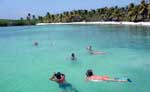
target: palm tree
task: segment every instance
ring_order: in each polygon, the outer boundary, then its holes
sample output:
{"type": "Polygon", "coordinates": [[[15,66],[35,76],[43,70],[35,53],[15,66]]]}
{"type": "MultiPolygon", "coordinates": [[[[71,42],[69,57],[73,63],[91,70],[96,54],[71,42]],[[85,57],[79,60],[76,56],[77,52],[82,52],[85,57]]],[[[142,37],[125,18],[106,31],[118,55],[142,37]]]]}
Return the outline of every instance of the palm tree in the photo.
{"type": "Polygon", "coordinates": [[[48,11],[46,15],[47,16],[45,16],[48,23],[52,22],[51,21],[51,15],[48,11]]]}
{"type": "Polygon", "coordinates": [[[55,20],[55,15],[51,15],[52,21],[53,23],[55,20]]]}
{"type": "Polygon", "coordinates": [[[41,24],[43,21],[43,17],[42,16],[38,16],[38,19],[41,24]]]}
{"type": "Polygon", "coordinates": [[[132,21],[132,16],[134,15],[134,11],[133,10],[135,6],[133,3],[130,3],[128,7],[126,8],[127,10],[127,17],[126,15],[127,21],[132,21]]]}
{"type": "Polygon", "coordinates": [[[27,18],[28,21],[32,20],[31,19],[31,15],[32,14],[28,13],[27,18]]]}
{"type": "Polygon", "coordinates": [[[143,20],[145,19],[147,14],[148,14],[147,5],[145,1],[143,0],[142,0],[139,8],[139,13],[142,17],[142,21],[143,20]]]}
{"type": "Polygon", "coordinates": [[[34,15],[32,15],[32,19],[35,20],[36,20],[36,16],[34,15]]]}
{"type": "Polygon", "coordinates": [[[59,17],[60,21],[58,22],[62,22],[63,16],[63,14],[59,14],[59,17]]]}
{"type": "Polygon", "coordinates": [[[24,20],[22,16],[20,19],[22,22],[24,20]]]}
{"type": "Polygon", "coordinates": [[[148,10],[148,19],[150,19],[150,4],[149,3],[147,8],[148,10]]]}
{"type": "Polygon", "coordinates": [[[119,8],[118,10],[118,6],[115,6],[115,7],[112,13],[113,18],[111,19],[114,21],[119,21],[120,13],[119,8]]]}

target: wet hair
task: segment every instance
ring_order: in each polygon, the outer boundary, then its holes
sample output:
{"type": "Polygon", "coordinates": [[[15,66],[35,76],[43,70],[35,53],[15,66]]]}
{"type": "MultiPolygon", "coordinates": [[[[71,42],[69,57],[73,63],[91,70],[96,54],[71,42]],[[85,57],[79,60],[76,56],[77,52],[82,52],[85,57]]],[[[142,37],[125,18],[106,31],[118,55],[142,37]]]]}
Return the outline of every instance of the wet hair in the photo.
{"type": "Polygon", "coordinates": [[[71,60],[76,60],[75,54],[73,52],[71,55],[71,60]]]}
{"type": "Polygon", "coordinates": [[[73,53],[70,55],[73,57],[75,57],[75,54],[73,53]]]}
{"type": "Polygon", "coordinates": [[[88,71],[87,69],[86,76],[89,77],[93,75],[93,72],[90,68],[88,71]]]}
{"type": "Polygon", "coordinates": [[[89,49],[91,52],[92,50],[92,46],[90,44],[89,49]]]}
{"type": "Polygon", "coordinates": [[[54,74],[56,75],[55,76],[57,79],[61,79],[62,78],[60,77],[65,75],[59,72],[58,72],[54,74]]]}
{"type": "Polygon", "coordinates": [[[34,42],[34,45],[37,46],[38,44],[38,42],[34,42]]]}

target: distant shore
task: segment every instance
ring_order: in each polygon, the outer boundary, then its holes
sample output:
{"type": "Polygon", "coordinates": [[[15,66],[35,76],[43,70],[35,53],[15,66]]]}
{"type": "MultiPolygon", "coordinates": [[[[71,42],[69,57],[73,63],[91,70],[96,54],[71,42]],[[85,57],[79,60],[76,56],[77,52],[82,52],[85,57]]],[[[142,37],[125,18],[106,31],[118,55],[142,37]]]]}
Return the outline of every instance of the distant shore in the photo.
{"type": "Polygon", "coordinates": [[[111,21],[107,22],[76,22],[62,23],[38,23],[35,25],[44,25],[57,24],[101,24],[101,25],[105,24],[118,25],[127,25],[140,26],[150,26],[150,22],[116,22],[111,21]]]}

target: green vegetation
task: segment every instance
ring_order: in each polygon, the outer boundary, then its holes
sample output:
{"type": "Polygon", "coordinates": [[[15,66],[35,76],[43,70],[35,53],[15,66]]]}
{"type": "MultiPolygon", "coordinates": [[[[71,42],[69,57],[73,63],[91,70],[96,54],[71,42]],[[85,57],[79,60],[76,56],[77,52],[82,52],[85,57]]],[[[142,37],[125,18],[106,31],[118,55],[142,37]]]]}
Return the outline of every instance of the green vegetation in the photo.
{"type": "Polygon", "coordinates": [[[38,22],[36,21],[30,20],[32,21],[24,20],[19,19],[21,20],[10,20],[4,19],[0,19],[0,26],[17,26],[30,25],[34,25],[38,22]]]}
{"type": "Polygon", "coordinates": [[[69,12],[67,11],[60,14],[51,14],[48,12],[45,17],[39,16],[38,18],[38,22],[44,23],[48,23],[63,22],[79,22],[84,21],[88,22],[93,21],[130,21],[134,22],[145,21],[150,21],[150,4],[147,3],[143,0],[139,5],[135,5],[132,3],[125,7],[117,7],[119,6],[111,7],[107,8],[109,7],[107,7],[89,10],[74,10],[69,12]]]}
{"type": "Polygon", "coordinates": [[[84,21],[88,22],[95,21],[129,21],[133,22],[146,21],[150,21],[150,4],[147,3],[143,0],[142,0],[140,4],[139,5],[135,5],[132,3],[125,7],[117,7],[119,6],[111,7],[107,7],[95,9],[89,10],[78,10],[68,11],[58,14],[49,14],[51,13],[47,12],[46,16],[38,16],[38,18],[37,19],[35,15],[31,15],[30,12],[26,18],[27,19],[20,18],[20,20],[0,20],[0,26],[4,26],[19,25],[35,25],[37,23],[48,23],[65,22],[79,22],[84,21]]]}
{"type": "Polygon", "coordinates": [[[36,15],[32,15],[32,16],[31,18],[31,14],[29,13],[26,19],[23,19],[21,16],[20,20],[12,20],[4,19],[0,19],[0,26],[17,26],[30,25],[35,25],[38,21],[35,16],[36,15]]]}

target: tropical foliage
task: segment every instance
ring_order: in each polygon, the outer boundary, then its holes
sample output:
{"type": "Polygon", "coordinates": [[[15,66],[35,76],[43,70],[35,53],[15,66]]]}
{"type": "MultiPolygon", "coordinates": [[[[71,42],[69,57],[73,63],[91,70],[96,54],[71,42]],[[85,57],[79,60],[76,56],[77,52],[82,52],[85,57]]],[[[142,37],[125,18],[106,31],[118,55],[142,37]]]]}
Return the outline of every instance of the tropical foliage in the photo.
{"type": "Polygon", "coordinates": [[[93,21],[130,21],[134,22],[143,21],[150,21],[150,4],[147,3],[143,0],[142,0],[140,4],[139,5],[135,5],[132,3],[125,7],[117,7],[119,6],[111,7],[107,8],[109,7],[107,7],[95,9],[89,10],[75,10],[68,12],[68,11],[58,14],[51,14],[48,12],[45,17],[44,15],[42,18],[42,16],[38,17],[38,22],[50,23],[61,22],[75,22],[88,21],[86,22],[93,21]]]}
{"type": "Polygon", "coordinates": [[[34,25],[39,21],[37,20],[35,15],[31,15],[29,12],[28,15],[25,20],[22,16],[19,20],[12,20],[4,19],[0,19],[0,26],[17,26],[30,25],[34,25]]]}
{"type": "Polygon", "coordinates": [[[145,21],[150,21],[150,4],[145,2],[146,1],[142,0],[140,4],[138,5],[134,5],[134,3],[132,3],[125,7],[117,7],[119,6],[111,7],[107,7],[95,9],[87,10],[80,10],[66,11],[62,13],[58,14],[52,14],[49,12],[44,16],[38,16],[36,19],[36,16],[29,13],[28,14],[26,18],[27,19],[20,18],[20,20],[0,20],[0,26],[18,25],[33,25],[37,23],[48,23],[65,22],[79,22],[83,21],[87,22],[96,21],[130,21],[134,22],[145,21]]]}

